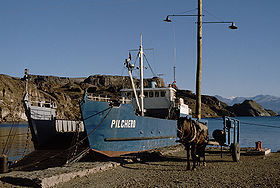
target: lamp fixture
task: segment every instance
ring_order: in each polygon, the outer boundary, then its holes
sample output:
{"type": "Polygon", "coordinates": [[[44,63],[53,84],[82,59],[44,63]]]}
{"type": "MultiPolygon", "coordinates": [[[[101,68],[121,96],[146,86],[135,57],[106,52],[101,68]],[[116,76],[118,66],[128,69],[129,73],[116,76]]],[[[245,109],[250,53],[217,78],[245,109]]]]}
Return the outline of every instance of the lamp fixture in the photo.
{"type": "Polygon", "coordinates": [[[162,21],[168,22],[172,22],[169,18],[169,16],[167,16],[165,20],[162,21]]]}
{"type": "Polygon", "coordinates": [[[231,26],[229,26],[229,29],[234,29],[232,30],[237,29],[238,29],[237,25],[236,27],[234,22],[233,21],[231,26]]]}

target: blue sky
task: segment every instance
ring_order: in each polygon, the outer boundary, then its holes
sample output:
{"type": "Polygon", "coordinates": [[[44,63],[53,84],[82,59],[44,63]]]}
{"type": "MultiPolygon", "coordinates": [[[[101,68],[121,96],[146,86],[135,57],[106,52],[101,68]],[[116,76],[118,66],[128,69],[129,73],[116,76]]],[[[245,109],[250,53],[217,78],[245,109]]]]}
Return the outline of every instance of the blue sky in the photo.
{"type": "MultiPolygon", "coordinates": [[[[74,77],[85,77],[96,74],[119,75],[127,75],[123,65],[124,60],[128,55],[128,50],[139,48],[140,33],[143,32],[144,48],[154,48],[154,51],[146,51],[149,62],[157,74],[162,74],[167,84],[173,80],[174,51],[176,47],[177,84],[180,88],[195,91],[196,57],[196,17],[172,17],[172,23],[166,23],[162,21],[169,14],[180,14],[188,11],[187,14],[196,14],[197,0],[66,0],[0,0],[0,74],[22,77],[25,68],[29,68],[32,74],[74,77]]],[[[238,30],[229,30],[227,24],[203,24],[203,47],[202,94],[227,96],[254,96],[260,94],[266,94],[280,96],[279,80],[280,60],[280,26],[279,22],[280,14],[280,1],[246,0],[203,0],[203,7],[204,21],[234,21],[239,28],[238,30]]],[[[145,76],[152,77],[151,72],[147,71],[145,76]]]]}

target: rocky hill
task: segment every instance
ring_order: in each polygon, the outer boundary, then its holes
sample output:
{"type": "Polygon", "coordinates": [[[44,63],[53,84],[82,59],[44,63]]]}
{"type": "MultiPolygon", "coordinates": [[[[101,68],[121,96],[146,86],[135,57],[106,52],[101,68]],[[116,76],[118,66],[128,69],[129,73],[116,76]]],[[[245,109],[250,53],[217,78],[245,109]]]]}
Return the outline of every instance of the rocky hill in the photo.
{"type": "Polygon", "coordinates": [[[266,116],[277,115],[277,113],[276,113],[271,110],[265,110],[261,105],[256,102],[252,100],[245,100],[243,103],[239,104],[235,104],[232,106],[228,106],[227,108],[228,110],[233,112],[236,116],[266,116]]]}
{"type": "Polygon", "coordinates": [[[22,101],[24,93],[25,87],[24,83],[19,79],[0,74],[0,121],[3,122],[12,121],[13,119],[20,120],[24,120],[25,118],[24,107],[23,109],[22,101]]]}
{"type": "MultiPolygon", "coordinates": [[[[118,98],[120,89],[124,88],[131,87],[131,83],[128,77],[122,76],[116,76],[96,75],[85,78],[73,78],[49,76],[29,75],[29,92],[33,100],[42,100],[47,101],[52,100],[58,105],[57,113],[57,117],[63,119],[79,119],[81,116],[79,106],[79,101],[82,100],[85,90],[98,96],[99,95],[118,98]]],[[[15,78],[5,75],[0,75],[0,122],[23,121],[27,121],[24,110],[23,102],[22,102],[25,92],[25,79],[15,78]]],[[[151,79],[146,79],[143,84],[147,87],[150,80],[156,81],[158,87],[164,87],[164,81],[160,78],[155,78],[151,79]]],[[[139,81],[135,80],[136,85],[139,85],[139,81]]]]}
{"type": "MultiPolygon", "coordinates": [[[[55,101],[58,107],[57,114],[57,118],[68,119],[78,119],[81,117],[79,109],[79,102],[82,98],[85,90],[96,95],[101,95],[116,98],[118,97],[122,88],[131,88],[131,83],[128,76],[123,76],[94,75],[86,78],[73,78],[49,76],[30,75],[29,87],[29,92],[35,100],[43,100],[47,101],[50,100],[55,101]]],[[[16,78],[5,75],[0,75],[0,122],[23,121],[27,121],[25,114],[22,100],[25,92],[25,79],[16,78]]],[[[239,113],[238,107],[230,107],[226,104],[220,101],[215,97],[203,95],[202,98],[202,117],[236,116],[244,115],[239,113]]],[[[189,105],[193,112],[195,112],[195,94],[187,90],[178,90],[177,95],[185,99],[185,103],[189,105]]],[[[144,80],[145,87],[148,87],[148,83],[152,80],[156,82],[157,87],[165,87],[163,79],[159,78],[153,78],[144,80]]],[[[269,113],[249,111],[253,113],[244,114],[253,116],[258,115],[269,115],[269,113]]],[[[239,108],[254,108],[255,105],[247,106],[244,105],[239,108]]],[[[139,84],[139,80],[135,79],[135,82],[138,87],[139,84]]],[[[274,114],[270,111],[271,114],[274,114]]]]}

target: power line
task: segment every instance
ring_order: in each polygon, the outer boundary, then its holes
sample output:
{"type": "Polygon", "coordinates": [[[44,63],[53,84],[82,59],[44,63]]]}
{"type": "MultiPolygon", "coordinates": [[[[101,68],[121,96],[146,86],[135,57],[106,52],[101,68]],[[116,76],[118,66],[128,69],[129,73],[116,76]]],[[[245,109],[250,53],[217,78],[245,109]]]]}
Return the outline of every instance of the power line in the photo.
{"type": "MultiPolygon", "coordinates": [[[[261,124],[246,122],[240,121],[240,124],[250,125],[264,127],[275,128],[279,128],[280,130],[280,126],[272,125],[265,124],[261,124]]],[[[220,121],[223,121],[223,119],[219,118],[214,118],[210,120],[220,121]]]]}
{"type": "Polygon", "coordinates": [[[265,124],[260,124],[245,122],[240,122],[243,124],[251,125],[265,127],[276,128],[280,128],[280,126],[269,125],[265,124]]]}
{"type": "Polygon", "coordinates": [[[183,12],[179,12],[175,14],[183,14],[195,11],[198,9],[196,8],[194,9],[188,10],[183,12]]]}
{"type": "Polygon", "coordinates": [[[220,18],[212,13],[211,13],[208,11],[204,9],[203,10],[209,14],[211,16],[222,22],[224,21],[224,20],[220,18]]]}
{"type": "Polygon", "coordinates": [[[152,73],[155,78],[156,76],[156,75],[153,70],[147,58],[146,59],[146,55],[144,53],[144,57],[152,73]]]}

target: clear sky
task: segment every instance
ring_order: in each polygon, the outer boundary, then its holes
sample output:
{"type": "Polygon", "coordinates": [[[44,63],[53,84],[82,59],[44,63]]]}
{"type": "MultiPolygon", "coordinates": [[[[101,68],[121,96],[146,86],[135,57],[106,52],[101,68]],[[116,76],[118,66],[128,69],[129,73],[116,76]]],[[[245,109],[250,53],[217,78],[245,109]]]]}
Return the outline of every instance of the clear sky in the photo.
{"type": "MultiPolygon", "coordinates": [[[[139,48],[140,33],[143,32],[144,48],[154,48],[154,51],[147,51],[147,57],[156,74],[162,74],[167,84],[173,80],[174,49],[176,49],[177,84],[179,88],[195,91],[196,59],[196,17],[171,17],[172,23],[162,22],[168,14],[196,14],[197,0],[43,0],[0,0],[0,73],[12,76],[22,77],[25,68],[29,68],[31,74],[35,74],[74,77],[85,77],[96,74],[119,75],[127,75],[123,65],[124,59],[128,57],[128,50],[139,48]]],[[[229,30],[227,24],[203,24],[203,31],[202,94],[227,96],[254,96],[260,94],[266,94],[280,96],[280,62],[280,26],[279,22],[280,14],[280,1],[246,0],[203,0],[203,7],[204,21],[234,21],[239,28],[238,30],[229,30]]],[[[146,76],[151,77],[151,72],[147,71],[146,76]]]]}

